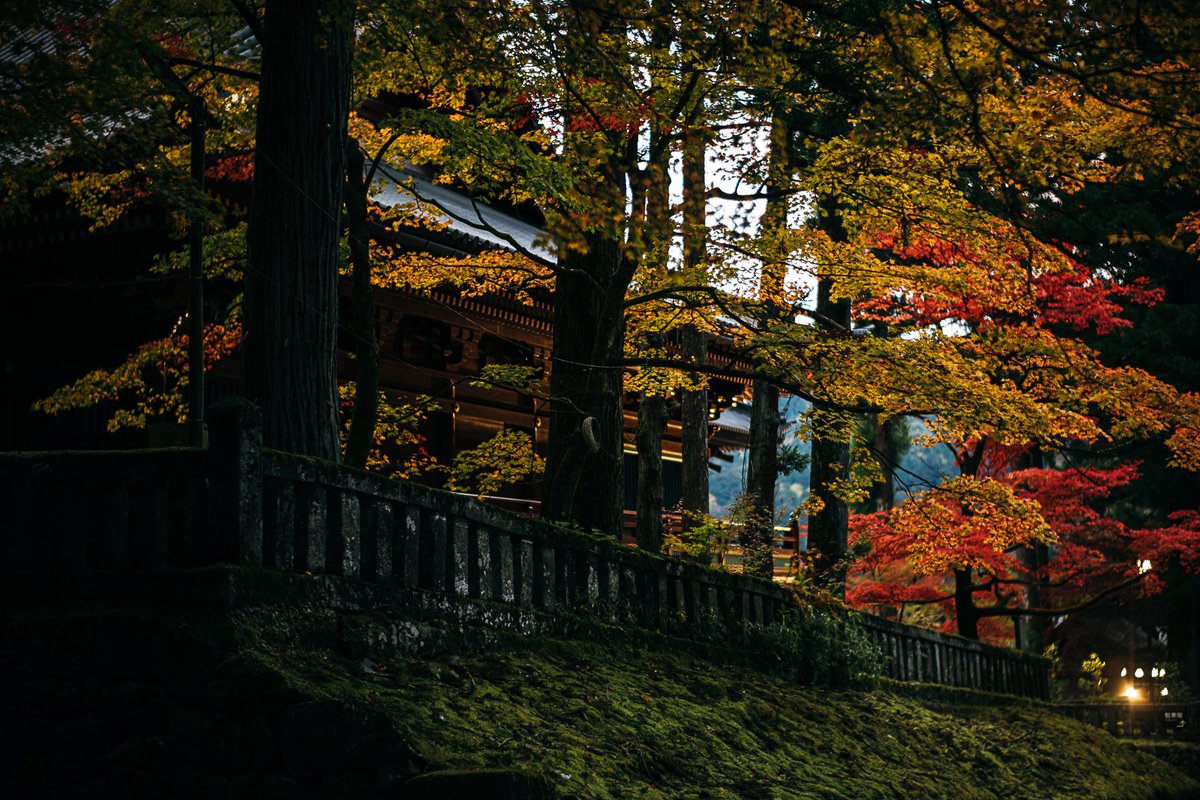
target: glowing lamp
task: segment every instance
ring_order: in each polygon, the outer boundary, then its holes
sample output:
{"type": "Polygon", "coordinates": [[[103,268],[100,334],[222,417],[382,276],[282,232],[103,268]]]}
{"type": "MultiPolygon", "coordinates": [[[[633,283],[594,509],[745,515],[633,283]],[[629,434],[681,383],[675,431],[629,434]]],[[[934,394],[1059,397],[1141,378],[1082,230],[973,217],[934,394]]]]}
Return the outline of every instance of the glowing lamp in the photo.
{"type": "Polygon", "coordinates": [[[1124,697],[1131,701],[1135,701],[1140,699],[1140,692],[1132,685],[1127,685],[1123,693],[1124,697]]]}
{"type": "Polygon", "coordinates": [[[1149,572],[1152,567],[1151,561],[1149,559],[1145,559],[1140,562],[1138,567],[1139,569],[1139,573],[1143,574],[1149,572]]]}
{"type": "Polygon", "coordinates": [[[1121,677],[1127,677],[1128,672],[1127,668],[1123,667],[1120,674],[1121,677]]]}
{"type": "Polygon", "coordinates": [[[1169,694],[1168,688],[1164,686],[1161,690],[1160,694],[1164,697],[1168,696],[1169,694]]]}
{"type": "Polygon", "coordinates": [[[1137,668],[1134,673],[1134,677],[1139,679],[1144,676],[1144,672],[1142,668],[1137,668]]]}

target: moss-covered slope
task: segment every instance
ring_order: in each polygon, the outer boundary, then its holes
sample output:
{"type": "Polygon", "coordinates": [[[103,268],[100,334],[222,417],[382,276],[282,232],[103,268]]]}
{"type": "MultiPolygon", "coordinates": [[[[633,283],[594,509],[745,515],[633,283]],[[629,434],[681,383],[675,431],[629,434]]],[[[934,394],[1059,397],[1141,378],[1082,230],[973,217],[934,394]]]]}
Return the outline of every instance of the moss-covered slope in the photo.
{"type": "Polygon", "coordinates": [[[681,653],[620,644],[542,639],[498,645],[485,655],[442,654],[430,660],[399,656],[381,663],[345,661],[328,652],[292,650],[256,656],[303,692],[382,710],[431,767],[512,767],[548,776],[563,794],[583,797],[810,798],[1179,798],[1200,796],[1200,787],[1172,769],[1101,732],[1024,704],[996,709],[940,706],[938,711],[887,692],[831,691],[787,685],[750,670],[722,667],[681,653]]]}
{"type": "Polygon", "coordinates": [[[219,798],[223,800],[370,798],[825,798],[918,800],[984,798],[1200,798],[1200,785],[1166,764],[1100,732],[1025,703],[994,707],[923,703],[886,691],[837,691],[801,687],[744,667],[724,666],[689,653],[695,647],[645,632],[635,635],[602,625],[579,625],[573,638],[531,637],[414,618],[307,591],[312,579],[281,579],[224,569],[148,583],[113,580],[117,587],[137,586],[138,599],[69,597],[68,585],[9,575],[10,601],[0,605],[0,702],[5,710],[6,747],[0,749],[6,797],[219,798]],[[239,575],[257,586],[254,592],[229,590],[239,575]]]}

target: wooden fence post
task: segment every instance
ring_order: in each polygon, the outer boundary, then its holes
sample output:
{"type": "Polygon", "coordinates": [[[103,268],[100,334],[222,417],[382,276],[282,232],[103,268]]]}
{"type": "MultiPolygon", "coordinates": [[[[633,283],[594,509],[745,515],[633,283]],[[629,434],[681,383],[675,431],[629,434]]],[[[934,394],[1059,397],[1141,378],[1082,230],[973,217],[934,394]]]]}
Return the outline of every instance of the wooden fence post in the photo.
{"type": "Polygon", "coordinates": [[[211,561],[237,564],[258,565],[262,564],[263,528],[262,411],[245,399],[233,397],[214,404],[209,411],[209,460],[210,486],[208,555],[211,561]]]}

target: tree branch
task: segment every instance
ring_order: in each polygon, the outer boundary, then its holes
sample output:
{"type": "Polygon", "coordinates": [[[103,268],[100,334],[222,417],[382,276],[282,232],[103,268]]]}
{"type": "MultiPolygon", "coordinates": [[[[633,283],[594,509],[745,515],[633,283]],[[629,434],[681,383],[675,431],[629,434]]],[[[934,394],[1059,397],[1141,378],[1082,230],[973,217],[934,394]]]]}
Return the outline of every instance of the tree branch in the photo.
{"type": "Polygon", "coordinates": [[[1078,612],[1087,609],[1107,597],[1140,581],[1146,573],[1139,573],[1128,578],[1088,599],[1071,606],[1060,608],[1023,608],[1001,607],[985,607],[976,609],[979,616],[1060,616],[1078,612]]]}
{"type": "Polygon", "coordinates": [[[258,81],[262,78],[259,73],[232,67],[228,67],[218,64],[202,62],[194,59],[183,57],[172,57],[168,59],[168,63],[195,67],[202,70],[258,81]]]}

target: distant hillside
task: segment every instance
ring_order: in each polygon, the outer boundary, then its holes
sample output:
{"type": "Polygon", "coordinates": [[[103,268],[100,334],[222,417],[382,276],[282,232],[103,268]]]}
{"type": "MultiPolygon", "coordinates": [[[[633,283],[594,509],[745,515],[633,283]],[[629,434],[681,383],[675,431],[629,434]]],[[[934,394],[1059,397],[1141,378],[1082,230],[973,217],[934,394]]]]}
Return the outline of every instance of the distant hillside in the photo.
{"type": "MultiPolygon", "coordinates": [[[[900,456],[900,466],[895,479],[897,499],[918,492],[931,485],[936,485],[944,476],[957,474],[952,455],[946,447],[923,448],[912,446],[900,456]]],[[[710,471],[710,507],[713,516],[725,517],[729,507],[744,489],[747,451],[732,453],[734,459],[732,463],[722,463],[720,472],[710,471]]],[[[776,510],[777,519],[785,521],[795,508],[807,499],[810,476],[808,469],[782,474],[777,484],[776,510]]],[[[795,421],[808,407],[807,402],[794,398],[785,398],[780,401],[780,413],[787,421],[795,421]]],[[[907,418],[911,437],[920,436],[928,431],[919,418],[907,418]]],[[[807,454],[810,445],[793,439],[791,443],[807,454]]]]}

